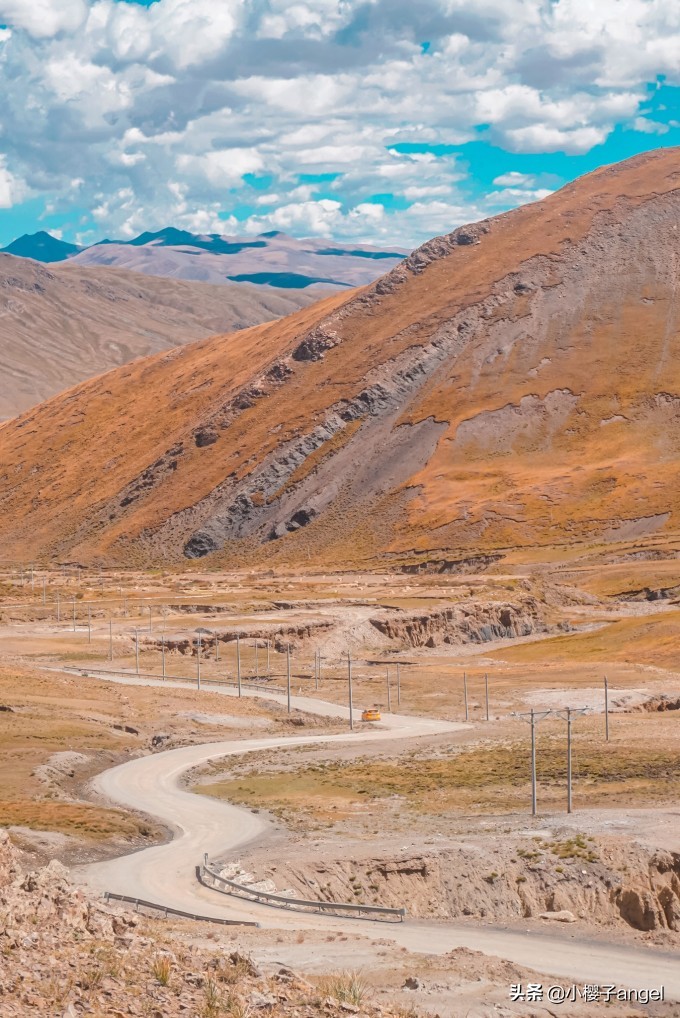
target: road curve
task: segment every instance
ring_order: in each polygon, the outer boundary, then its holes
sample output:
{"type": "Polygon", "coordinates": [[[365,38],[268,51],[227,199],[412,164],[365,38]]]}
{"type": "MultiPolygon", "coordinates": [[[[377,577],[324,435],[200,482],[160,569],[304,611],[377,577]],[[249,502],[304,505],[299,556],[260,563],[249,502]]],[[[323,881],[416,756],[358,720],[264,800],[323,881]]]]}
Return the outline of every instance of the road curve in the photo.
{"type": "MultiPolygon", "coordinates": [[[[186,791],[181,786],[182,776],[190,769],[220,757],[235,756],[264,749],[355,742],[378,744],[385,741],[461,731],[466,724],[387,714],[381,728],[343,734],[234,740],[184,747],[132,760],[102,773],[93,781],[94,792],[115,804],[152,815],[174,829],[173,841],[116,859],[73,869],[74,876],[99,892],[107,890],[214,917],[255,920],[270,928],[318,929],[335,932],[354,932],[374,939],[387,937],[414,952],[444,953],[460,946],[479,950],[555,976],[562,980],[640,988],[665,987],[665,1000],[680,1000],[680,967],[678,955],[583,938],[579,932],[526,932],[497,926],[414,921],[387,926],[354,919],[274,910],[261,904],[222,895],[197,883],[194,869],[206,853],[212,858],[241,851],[267,828],[266,820],[246,809],[186,791]]],[[[293,705],[299,710],[348,719],[348,708],[308,698],[293,697],[293,705]]],[[[120,675],[105,680],[133,684],[164,685],[158,681],[120,675]]],[[[225,687],[216,687],[217,692],[233,696],[237,691],[225,687]]],[[[285,697],[267,693],[268,698],[285,703],[285,697]]]]}

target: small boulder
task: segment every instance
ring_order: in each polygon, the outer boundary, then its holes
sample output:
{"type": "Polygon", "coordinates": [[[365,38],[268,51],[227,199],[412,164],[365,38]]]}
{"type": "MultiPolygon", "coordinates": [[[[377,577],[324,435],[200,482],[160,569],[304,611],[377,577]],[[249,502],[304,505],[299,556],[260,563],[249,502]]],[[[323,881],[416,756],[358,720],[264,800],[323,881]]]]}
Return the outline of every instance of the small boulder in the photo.
{"type": "Polygon", "coordinates": [[[572,923],[577,921],[577,917],[570,911],[565,909],[557,911],[540,913],[539,918],[547,920],[551,920],[566,923],[572,923]]]}

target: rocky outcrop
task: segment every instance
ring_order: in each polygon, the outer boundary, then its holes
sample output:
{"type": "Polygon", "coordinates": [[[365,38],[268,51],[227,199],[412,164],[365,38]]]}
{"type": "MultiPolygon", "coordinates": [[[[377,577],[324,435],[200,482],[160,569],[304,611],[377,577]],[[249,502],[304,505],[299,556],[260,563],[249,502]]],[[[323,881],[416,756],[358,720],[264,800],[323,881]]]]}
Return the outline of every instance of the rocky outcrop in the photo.
{"type": "MultiPolygon", "coordinates": [[[[41,1018],[75,1018],[83,1014],[120,1018],[183,1018],[189,1016],[276,1014],[277,1018],[331,1018],[359,1009],[343,1004],[341,998],[321,997],[314,986],[280,963],[266,976],[246,956],[233,949],[198,947],[188,943],[186,923],[176,930],[171,920],[145,918],[120,907],[92,901],[69,883],[66,869],[55,861],[37,871],[26,872],[6,832],[0,830],[0,1013],[3,1018],[25,1018],[28,1014],[41,1018]]],[[[367,1000],[360,1013],[375,1018],[398,1018],[392,1009],[367,1000]]]]}
{"type": "Polygon", "coordinates": [[[549,626],[542,617],[540,605],[536,598],[527,596],[513,602],[491,602],[465,601],[451,607],[428,613],[395,613],[388,616],[371,618],[371,623],[379,632],[393,640],[412,647],[434,647],[445,644],[483,643],[498,639],[516,638],[549,631],[549,626]]]}
{"type": "Polygon", "coordinates": [[[477,844],[425,854],[407,854],[384,858],[320,860],[303,864],[286,863],[257,875],[276,879],[277,886],[293,887],[297,893],[335,901],[353,900],[406,908],[411,916],[453,920],[465,915],[497,921],[536,917],[568,922],[575,920],[609,926],[624,924],[640,931],[680,931],[680,853],[650,852],[612,839],[587,840],[581,835],[559,842],[530,841],[504,845],[495,849],[477,844]]]}

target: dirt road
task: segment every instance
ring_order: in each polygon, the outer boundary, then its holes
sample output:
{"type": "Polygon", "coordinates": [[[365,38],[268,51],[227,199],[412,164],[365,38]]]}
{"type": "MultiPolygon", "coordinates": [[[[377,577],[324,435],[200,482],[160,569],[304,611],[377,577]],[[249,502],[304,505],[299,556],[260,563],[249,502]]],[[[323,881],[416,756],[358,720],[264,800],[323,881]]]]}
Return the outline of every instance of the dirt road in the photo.
{"type": "MultiPolygon", "coordinates": [[[[375,939],[388,937],[411,951],[438,954],[463,946],[492,954],[565,980],[643,988],[665,987],[666,1000],[680,1000],[680,969],[678,955],[583,938],[581,931],[534,933],[488,925],[413,921],[390,925],[300,913],[280,912],[262,905],[221,895],[198,884],[194,869],[206,853],[211,857],[240,852],[266,830],[266,820],[246,809],[189,792],[181,787],[181,778],[188,770],[217,758],[273,748],[354,741],[369,744],[459,731],[467,725],[388,714],[380,729],[360,729],[345,735],[266,738],[219,742],[181,748],[130,761],[101,774],[94,782],[95,792],[116,804],[141,811],[165,822],[176,832],[173,841],[124,857],[79,868],[73,874],[99,891],[113,891],[216,917],[253,919],[273,929],[317,929],[352,932],[375,939]]],[[[348,708],[295,696],[292,703],[296,709],[348,719],[348,708]]],[[[117,681],[136,684],[136,678],[122,675],[117,681]]],[[[237,695],[235,690],[220,688],[225,695],[237,695]]],[[[285,702],[283,697],[269,693],[272,699],[285,702]]],[[[141,680],[145,684],[162,685],[151,680],[141,680]]],[[[357,963],[362,960],[357,946],[357,963]]]]}

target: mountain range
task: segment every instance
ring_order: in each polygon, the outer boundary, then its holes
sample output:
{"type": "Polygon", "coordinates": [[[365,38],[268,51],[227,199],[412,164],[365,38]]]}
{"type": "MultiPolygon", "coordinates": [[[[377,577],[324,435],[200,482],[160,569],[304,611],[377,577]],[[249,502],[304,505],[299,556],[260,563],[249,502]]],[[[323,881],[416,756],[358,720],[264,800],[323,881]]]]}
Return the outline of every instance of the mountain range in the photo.
{"type": "Polygon", "coordinates": [[[472,555],[511,555],[518,549],[559,557],[567,545],[587,549],[623,541],[662,540],[677,532],[680,509],[680,297],[677,285],[680,229],[680,151],[669,147],[596,171],[538,202],[433,239],[374,283],[349,293],[336,293],[279,321],[205,340],[134,362],[84,383],[0,427],[0,537],[13,560],[53,557],[86,562],[170,563],[202,558],[209,564],[342,563],[372,567],[454,563],[472,555]]]}
{"type": "Polygon", "coordinates": [[[151,275],[216,283],[244,283],[290,289],[316,288],[317,292],[322,289],[351,287],[368,283],[403,259],[408,252],[375,248],[360,245],[348,246],[317,239],[298,240],[278,231],[263,233],[256,237],[237,238],[214,234],[200,235],[170,227],[156,232],[146,232],[128,241],[104,240],[90,247],[81,248],[58,239],[45,232],[22,236],[3,249],[3,253],[47,263],[65,262],[70,265],[89,266],[96,265],[122,268],[151,275]]]}

